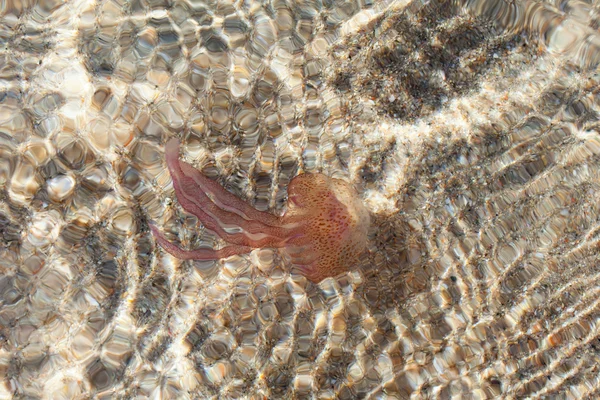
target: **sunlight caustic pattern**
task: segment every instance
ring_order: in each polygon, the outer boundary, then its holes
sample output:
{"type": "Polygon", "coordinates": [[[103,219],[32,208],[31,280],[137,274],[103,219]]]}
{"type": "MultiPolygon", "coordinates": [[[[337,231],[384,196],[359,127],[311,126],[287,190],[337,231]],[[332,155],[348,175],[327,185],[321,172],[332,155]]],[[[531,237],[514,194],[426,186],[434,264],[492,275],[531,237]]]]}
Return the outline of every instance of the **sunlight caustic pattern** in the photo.
{"type": "MultiPolygon", "coordinates": [[[[0,1],[0,398],[102,399],[373,398],[597,398],[600,393],[600,263],[600,159],[599,5],[594,1],[506,1],[502,0],[410,1],[262,1],[132,0],[12,1],[0,1]],[[314,192],[299,191],[308,178],[329,189],[339,178],[352,187],[372,220],[364,254],[352,261],[352,270],[314,284],[295,272],[293,250],[271,240],[282,230],[299,228],[279,223],[314,192]],[[183,260],[165,253],[151,234],[152,224],[178,247],[214,256],[233,237],[251,253],[214,260],[183,260]],[[209,178],[202,184],[176,188],[181,169],[185,180],[209,178]],[[181,138],[181,148],[171,143],[166,151],[173,175],[165,165],[165,145],[173,137],[181,138]],[[195,204],[202,204],[207,216],[193,217],[195,204]]],[[[320,231],[303,228],[315,256],[323,254],[320,231]]]]}

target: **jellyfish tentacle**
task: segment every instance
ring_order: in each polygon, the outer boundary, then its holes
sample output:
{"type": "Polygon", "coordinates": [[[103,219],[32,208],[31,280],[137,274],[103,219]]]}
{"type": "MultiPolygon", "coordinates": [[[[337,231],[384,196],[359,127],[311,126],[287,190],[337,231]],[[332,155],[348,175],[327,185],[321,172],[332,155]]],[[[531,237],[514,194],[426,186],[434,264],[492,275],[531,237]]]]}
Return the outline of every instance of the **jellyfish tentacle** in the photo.
{"type": "Polygon", "coordinates": [[[192,194],[182,189],[183,186],[190,187],[193,183],[192,179],[182,174],[178,176],[176,171],[172,172],[173,185],[178,199],[183,208],[197,217],[202,222],[206,229],[213,231],[222,239],[229,243],[242,246],[246,246],[250,248],[264,247],[268,246],[275,247],[283,247],[287,238],[278,238],[258,233],[263,237],[253,238],[246,233],[229,233],[216,221],[207,213],[203,211],[200,205],[196,201],[192,194]]]}
{"type": "MultiPolygon", "coordinates": [[[[179,160],[180,168],[185,176],[194,180],[196,185],[186,186],[185,191],[190,191],[190,193],[202,209],[214,219],[222,224],[236,225],[251,234],[264,234],[280,238],[285,238],[293,234],[294,230],[289,228],[282,228],[280,223],[277,227],[266,224],[258,220],[249,220],[236,213],[225,210],[220,207],[211,200],[207,195],[205,189],[201,184],[204,178],[200,172],[189,164],[179,160]]],[[[271,214],[265,213],[264,214],[271,216],[271,214]]]]}
{"type": "Polygon", "coordinates": [[[151,224],[150,228],[158,244],[170,254],[180,259],[187,260],[191,259],[198,260],[214,260],[240,254],[244,254],[249,252],[253,249],[246,246],[232,245],[226,246],[220,249],[207,249],[185,250],[170,242],[157,228],[151,224]]]}
{"type": "MultiPolygon", "coordinates": [[[[276,227],[280,226],[280,220],[277,216],[257,210],[244,201],[229,192],[216,182],[200,173],[194,175],[194,180],[214,196],[215,203],[221,208],[227,211],[233,212],[237,214],[241,213],[249,219],[259,221],[267,225],[276,227]]],[[[179,140],[175,138],[168,140],[165,148],[167,153],[175,153],[178,159],[179,140]]]]}
{"type": "Polygon", "coordinates": [[[288,201],[286,213],[280,217],[256,210],[186,163],[179,160],[179,141],[174,139],[167,142],[166,157],[176,195],[182,207],[187,211],[197,216],[207,229],[213,231],[230,245],[218,250],[203,249],[192,251],[184,250],[171,243],[153,226],[152,231],[158,243],[176,257],[187,259],[214,259],[248,252],[257,247],[283,247],[290,257],[293,264],[302,275],[314,282],[340,274],[349,268],[365,248],[370,220],[370,215],[361,200],[347,182],[317,173],[297,175],[288,185],[288,201]],[[231,227],[237,228],[240,232],[230,232],[231,227]]]}
{"type": "MultiPolygon", "coordinates": [[[[270,226],[258,221],[249,221],[237,214],[219,208],[206,194],[202,184],[207,178],[190,165],[179,160],[178,148],[174,147],[172,141],[169,141],[166,154],[167,164],[173,178],[176,194],[190,201],[181,202],[182,206],[188,211],[197,216],[204,225],[225,240],[235,244],[257,247],[269,246],[274,247],[283,247],[288,237],[296,233],[297,229],[270,226]],[[227,224],[238,226],[248,233],[237,233],[233,234],[226,232],[222,227],[227,224]]],[[[260,213],[265,215],[273,216],[266,213],[260,213]]]]}
{"type": "MultiPolygon", "coordinates": [[[[246,233],[228,233],[218,221],[201,208],[206,204],[196,198],[202,194],[201,189],[197,189],[196,181],[185,174],[180,165],[178,158],[178,152],[169,147],[167,154],[167,165],[172,176],[173,184],[178,200],[184,209],[199,218],[206,228],[214,232],[221,238],[227,242],[233,244],[251,247],[255,248],[268,246],[273,247],[281,247],[285,246],[287,236],[282,233],[281,237],[277,237],[271,236],[259,230],[253,237],[246,233]]],[[[206,200],[210,203],[210,198],[206,200]]]]}
{"type": "Polygon", "coordinates": [[[286,246],[291,248],[296,247],[300,247],[312,244],[312,239],[301,230],[306,228],[302,225],[302,229],[299,229],[288,237],[285,242],[286,246]]]}

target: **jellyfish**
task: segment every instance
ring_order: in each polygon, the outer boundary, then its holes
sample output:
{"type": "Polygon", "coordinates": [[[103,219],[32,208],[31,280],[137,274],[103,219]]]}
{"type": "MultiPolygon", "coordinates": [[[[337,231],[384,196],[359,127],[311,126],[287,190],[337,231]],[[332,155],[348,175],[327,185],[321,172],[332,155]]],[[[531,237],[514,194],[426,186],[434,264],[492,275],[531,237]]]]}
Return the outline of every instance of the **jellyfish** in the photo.
{"type": "Polygon", "coordinates": [[[347,182],[318,173],[306,173],[298,175],[290,181],[288,188],[287,206],[283,215],[279,216],[257,210],[222,187],[189,164],[179,160],[179,140],[171,139],[166,143],[165,156],[177,199],[185,211],[195,215],[205,228],[213,232],[228,244],[219,249],[206,249],[186,250],[168,241],[153,223],[149,226],[157,243],[167,252],[179,259],[214,260],[240,254],[248,253],[257,248],[281,248],[289,255],[292,265],[310,281],[317,283],[328,277],[334,277],[348,271],[356,262],[357,258],[365,249],[370,221],[370,216],[361,199],[347,182]]]}

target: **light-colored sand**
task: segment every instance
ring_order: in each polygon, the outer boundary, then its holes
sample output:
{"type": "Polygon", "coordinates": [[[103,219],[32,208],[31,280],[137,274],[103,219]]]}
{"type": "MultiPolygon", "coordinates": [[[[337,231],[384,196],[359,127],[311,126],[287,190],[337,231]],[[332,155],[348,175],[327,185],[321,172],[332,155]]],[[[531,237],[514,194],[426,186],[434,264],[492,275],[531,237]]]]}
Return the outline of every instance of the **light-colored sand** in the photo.
{"type": "Polygon", "coordinates": [[[4,1],[0,22],[0,398],[155,398],[595,398],[600,386],[600,159],[597,6],[580,1],[542,2],[466,1],[440,4],[424,2],[297,2],[81,1],[4,1]],[[191,248],[221,244],[178,206],[164,161],[163,145],[172,135],[183,139],[183,157],[261,210],[282,211],[288,181],[300,172],[319,171],[352,182],[373,215],[368,249],[349,274],[314,285],[290,271],[288,259],[268,248],[217,262],[180,262],[156,247],[146,224],[153,219],[171,239],[191,248]]]}

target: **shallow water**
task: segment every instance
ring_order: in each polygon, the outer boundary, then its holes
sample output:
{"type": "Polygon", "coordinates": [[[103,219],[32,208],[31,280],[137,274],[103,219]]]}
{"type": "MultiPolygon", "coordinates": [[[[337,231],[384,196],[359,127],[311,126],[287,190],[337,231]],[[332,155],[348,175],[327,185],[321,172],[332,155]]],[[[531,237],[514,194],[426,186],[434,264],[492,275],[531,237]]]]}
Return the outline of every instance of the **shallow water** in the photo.
{"type": "Polygon", "coordinates": [[[80,1],[4,1],[0,16],[0,345],[0,399],[31,398],[440,398],[595,398],[599,389],[600,317],[598,250],[600,209],[598,50],[599,7],[590,1],[457,1],[441,4],[423,1],[296,2],[80,1]],[[282,211],[288,182],[300,172],[318,171],[353,182],[373,217],[367,252],[348,274],[313,285],[291,270],[287,257],[269,248],[219,261],[178,261],[154,245],[147,223],[153,219],[171,239],[189,248],[220,245],[220,241],[179,208],[164,161],[163,143],[174,135],[184,140],[183,157],[261,210],[282,211]]]}

